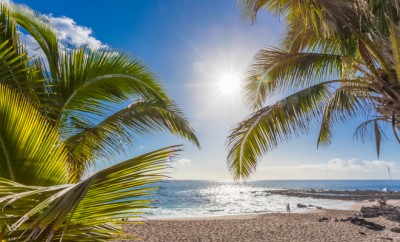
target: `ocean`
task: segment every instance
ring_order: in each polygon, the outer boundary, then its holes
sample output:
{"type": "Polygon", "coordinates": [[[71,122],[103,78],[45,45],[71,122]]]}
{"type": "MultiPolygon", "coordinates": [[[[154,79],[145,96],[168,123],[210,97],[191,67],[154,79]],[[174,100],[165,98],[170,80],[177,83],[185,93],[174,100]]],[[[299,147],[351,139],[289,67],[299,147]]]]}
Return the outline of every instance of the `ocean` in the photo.
{"type": "Polygon", "coordinates": [[[215,216],[238,215],[277,212],[285,212],[286,208],[285,204],[289,202],[292,212],[299,212],[307,210],[311,208],[297,208],[296,203],[318,206],[329,209],[349,209],[354,202],[326,199],[302,198],[271,194],[268,192],[274,189],[304,189],[343,190],[373,190],[380,191],[384,189],[396,191],[400,191],[400,180],[289,180],[271,180],[255,181],[240,183],[220,181],[200,181],[168,180],[160,183],[157,192],[150,198],[156,201],[152,204],[155,208],[147,209],[142,217],[151,218],[172,218],[195,217],[215,216]]]}

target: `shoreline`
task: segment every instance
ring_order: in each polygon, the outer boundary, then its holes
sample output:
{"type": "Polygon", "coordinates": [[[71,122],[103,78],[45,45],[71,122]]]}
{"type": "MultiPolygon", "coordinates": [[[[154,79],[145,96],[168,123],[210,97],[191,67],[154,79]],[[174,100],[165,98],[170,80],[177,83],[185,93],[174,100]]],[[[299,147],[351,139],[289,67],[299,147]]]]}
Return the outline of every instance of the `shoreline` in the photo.
{"type": "MultiPolygon", "coordinates": [[[[284,211],[280,212],[274,211],[269,212],[253,213],[238,214],[224,215],[207,215],[201,216],[179,217],[145,217],[138,219],[130,220],[133,221],[162,221],[185,220],[209,220],[232,219],[249,219],[254,218],[258,216],[272,214],[296,214],[313,213],[317,213],[321,211],[352,211],[358,214],[362,206],[372,206],[377,205],[377,201],[363,200],[359,201],[349,200],[340,200],[345,201],[354,202],[346,209],[331,209],[327,208],[317,209],[314,207],[307,207],[306,209],[298,211],[293,211],[289,213],[284,211]]],[[[387,205],[400,206],[400,199],[391,199],[387,200],[387,205]]],[[[333,198],[329,200],[339,200],[333,198]]]]}
{"type": "MultiPolygon", "coordinates": [[[[251,219],[260,216],[272,214],[298,214],[313,213],[317,213],[323,211],[352,211],[357,212],[357,210],[358,209],[353,209],[353,205],[356,208],[360,205],[354,204],[348,209],[324,209],[326,208],[320,209],[310,208],[307,210],[295,211],[289,212],[291,213],[285,212],[278,212],[274,211],[270,212],[254,213],[239,214],[223,215],[207,215],[203,216],[183,217],[162,217],[144,218],[136,220],[131,220],[134,221],[162,221],[185,220],[206,220],[211,219],[209,220],[230,219],[251,219]]],[[[400,200],[398,200],[399,202],[399,207],[400,205],[400,200]]]]}
{"type": "MultiPolygon", "coordinates": [[[[260,215],[271,214],[284,214],[288,212],[284,211],[272,211],[270,212],[249,213],[239,214],[217,215],[211,215],[209,214],[201,216],[197,215],[185,217],[146,217],[130,220],[131,221],[152,221],[159,220],[163,221],[178,220],[196,220],[219,219],[241,219],[252,218],[260,215]]],[[[331,210],[348,211],[352,211],[359,212],[362,206],[372,206],[377,205],[377,200],[371,201],[371,199],[358,201],[358,200],[339,199],[333,198],[327,200],[337,200],[345,202],[351,202],[354,204],[349,205],[348,208],[342,209],[334,209],[328,208],[316,209],[316,206],[311,207],[307,206],[301,210],[296,210],[290,212],[292,213],[314,213],[323,210],[327,211],[331,210]]],[[[394,198],[396,199],[389,198],[387,201],[387,205],[400,206],[400,198],[394,198]]],[[[311,197],[317,199],[325,199],[327,198],[311,197]]],[[[295,204],[291,205],[295,207],[295,204]]],[[[367,196],[372,196],[371,194],[367,196]]]]}

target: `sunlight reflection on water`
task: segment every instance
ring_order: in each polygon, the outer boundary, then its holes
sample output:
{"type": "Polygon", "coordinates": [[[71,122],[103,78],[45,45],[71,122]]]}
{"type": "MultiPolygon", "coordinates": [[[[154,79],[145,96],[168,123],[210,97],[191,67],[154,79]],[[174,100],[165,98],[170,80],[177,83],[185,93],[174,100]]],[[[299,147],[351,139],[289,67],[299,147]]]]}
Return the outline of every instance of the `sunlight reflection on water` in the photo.
{"type": "Polygon", "coordinates": [[[246,214],[277,212],[285,212],[286,208],[285,204],[290,203],[292,212],[300,212],[309,210],[314,208],[297,208],[295,204],[299,203],[309,205],[319,206],[330,209],[348,209],[354,202],[324,199],[301,198],[270,194],[271,190],[284,187],[270,186],[268,184],[248,183],[216,182],[194,181],[174,181],[162,184],[158,193],[153,198],[158,201],[155,205],[157,208],[147,210],[144,216],[149,218],[162,217],[189,217],[212,216],[237,215],[246,214]]]}

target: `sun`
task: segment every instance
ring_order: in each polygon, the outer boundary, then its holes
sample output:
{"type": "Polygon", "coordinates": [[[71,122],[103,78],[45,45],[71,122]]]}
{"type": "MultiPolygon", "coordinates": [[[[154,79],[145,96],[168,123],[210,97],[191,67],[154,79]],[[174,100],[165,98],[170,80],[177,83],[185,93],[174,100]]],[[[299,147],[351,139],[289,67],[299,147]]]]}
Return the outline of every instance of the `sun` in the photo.
{"type": "Polygon", "coordinates": [[[228,73],[230,74],[225,74],[221,75],[219,79],[218,78],[217,86],[220,92],[225,95],[230,95],[237,94],[240,90],[240,85],[241,87],[240,80],[240,76],[232,73],[228,73]]]}

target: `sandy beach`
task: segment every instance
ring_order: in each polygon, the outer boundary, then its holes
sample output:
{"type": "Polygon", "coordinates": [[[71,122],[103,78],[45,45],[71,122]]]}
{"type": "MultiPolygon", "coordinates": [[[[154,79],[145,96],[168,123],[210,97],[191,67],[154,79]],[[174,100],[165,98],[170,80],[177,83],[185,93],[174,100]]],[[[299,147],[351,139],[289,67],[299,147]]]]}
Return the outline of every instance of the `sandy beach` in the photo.
{"type": "MultiPolygon", "coordinates": [[[[380,217],[378,218],[369,218],[365,220],[385,226],[384,231],[376,231],[348,222],[340,222],[330,221],[318,222],[321,217],[344,219],[359,213],[359,209],[362,206],[374,205],[375,203],[366,201],[357,203],[349,210],[311,210],[305,213],[276,213],[257,215],[230,216],[218,217],[196,218],[148,220],[144,224],[136,225],[125,225],[124,229],[127,232],[136,234],[145,241],[246,241],[346,241],[400,241],[400,234],[390,231],[391,228],[399,227],[399,223],[393,222],[380,217]]],[[[389,204],[396,205],[400,203],[400,200],[390,200],[389,204]]]]}

